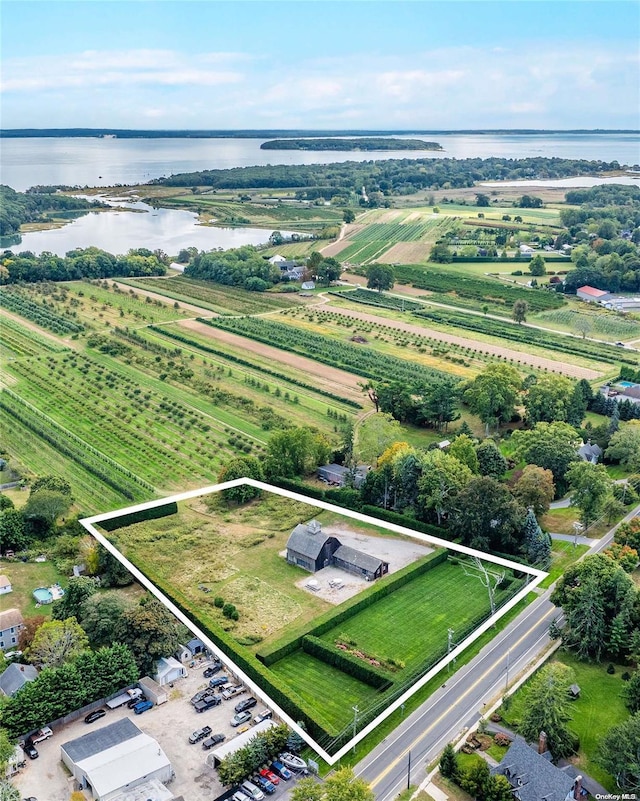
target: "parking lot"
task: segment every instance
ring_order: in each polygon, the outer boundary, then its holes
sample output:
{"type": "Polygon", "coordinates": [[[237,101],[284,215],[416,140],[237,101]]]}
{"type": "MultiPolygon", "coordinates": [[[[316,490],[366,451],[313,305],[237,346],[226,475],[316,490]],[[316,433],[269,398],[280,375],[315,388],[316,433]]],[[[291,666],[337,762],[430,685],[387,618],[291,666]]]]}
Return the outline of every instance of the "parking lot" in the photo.
{"type": "MultiPolygon", "coordinates": [[[[27,761],[26,768],[14,778],[14,782],[24,797],[33,796],[40,801],[67,801],[73,788],[71,778],[60,760],[60,745],[128,715],[144,733],[157,740],[171,762],[176,775],[169,787],[176,797],[183,796],[186,801],[211,801],[225,789],[219,783],[216,771],[206,765],[205,760],[208,752],[203,750],[201,742],[189,745],[189,734],[206,725],[211,727],[213,733],[223,733],[228,741],[238,733],[230,725],[236,703],[248,697],[249,693],[242,694],[202,713],[196,713],[190,702],[192,696],[209,684],[202,674],[207,662],[200,662],[193,668],[188,668],[188,676],[175,683],[173,688],[168,688],[169,701],[138,716],[125,706],[115,710],[107,710],[106,716],[91,724],[85,724],[83,718],[65,726],[54,729],[54,736],[38,744],[39,759],[27,761]]],[[[277,793],[269,798],[284,799],[291,783],[280,782],[277,793]]],[[[259,698],[258,705],[252,712],[260,711],[265,706],[259,698]]]]}

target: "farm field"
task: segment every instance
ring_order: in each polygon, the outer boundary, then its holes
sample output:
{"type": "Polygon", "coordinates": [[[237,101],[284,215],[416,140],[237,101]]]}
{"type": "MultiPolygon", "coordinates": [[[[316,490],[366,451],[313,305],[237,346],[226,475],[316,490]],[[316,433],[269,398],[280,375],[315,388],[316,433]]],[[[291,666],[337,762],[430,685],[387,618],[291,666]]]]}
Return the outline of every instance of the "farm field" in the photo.
{"type": "Polygon", "coordinates": [[[640,337],[640,321],[628,315],[624,316],[613,312],[601,311],[586,311],[583,303],[581,308],[562,309],[538,313],[530,319],[537,324],[554,328],[561,331],[566,331],[582,336],[583,332],[588,336],[613,342],[620,340],[632,341],[640,337]]]}
{"type": "MultiPolygon", "coordinates": [[[[350,703],[359,703],[367,723],[389,699],[385,693],[399,694],[447,652],[447,627],[456,628],[456,641],[461,642],[490,611],[486,589],[476,577],[467,575],[461,564],[447,562],[445,552],[438,551],[390,575],[370,586],[336,607],[300,586],[309,573],[286,563],[283,554],[290,533],[297,523],[316,519],[340,536],[342,527],[352,535],[381,537],[381,552],[394,555],[394,542],[406,539],[385,530],[345,519],[341,525],[339,512],[325,512],[296,501],[267,493],[260,499],[241,507],[228,507],[222,497],[210,496],[180,503],[177,515],[140,522],[107,533],[108,538],[150,579],[186,610],[239,663],[284,691],[289,699],[299,699],[305,714],[332,738],[352,721],[350,703]],[[324,659],[301,649],[299,637],[316,631],[331,652],[337,637],[381,662],[389,683],[376,691],[366,679],[346,673],[342,664],[325,665],[324,659]],[[216,602],[216,596],[238,607],[238,621],[226,620],[216,602]],[[397,580],[389,594],[379,594],[379,588],[397,580]],[[294,643],[281,655],[283,642],[294,643]],[[366,606],[359,599],[373,598],[366,606]],[[176,550],[182,554],[178,563],[175,558],[176,550]],[[414,625],[423,617],[425,625],[414,625]],[[331,623],[338,614],[341,622],[331,623]]],[[[500,606],[520,585],[512,579],[497,599],[500,606]]]]}
{"type": "Polygon", "coordinates": [[[65,349],[65,344],[57,343],[52,337],[48,337],[22,324],[12,317],[3,313],[0,317],[0,358],[3,362],[49,352],[59,352],[65,349]]]}
{"type": "Polygon", "coordinates": [[[187,302],[222,315],[245,314],[254,314],[275,311],[297,305],[299,302],[294,294],[278,293],[263,293],[249,292],[240,288],[223,286],[204,281],[180,276],[173,278],[120,279],[120,283],[133,287],[152,291],[177,301],[187,302]]]}

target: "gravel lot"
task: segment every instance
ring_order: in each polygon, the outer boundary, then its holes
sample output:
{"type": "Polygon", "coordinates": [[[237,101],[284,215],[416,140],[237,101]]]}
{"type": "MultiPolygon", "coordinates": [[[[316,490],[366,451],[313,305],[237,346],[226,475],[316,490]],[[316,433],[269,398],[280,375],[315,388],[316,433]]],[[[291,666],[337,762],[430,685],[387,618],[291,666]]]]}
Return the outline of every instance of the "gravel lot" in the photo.
{"type": "MultiPolygon", "coordinates": [[[[60,746],[68,741],[127,716],[131,717],[141,730],[157,740],[171,762],[177,776],[169,787],[175,796],[184,796],[185,801],[210,801],[223,791],[216,772],[205,764],[206,753],[200,743],[190,745],[187,738],[194,731],[208,724],[214,733],[224,733],[229,741],[237,732],[230,725],[236,702],[249,696],[243,694],[201,714],[196,713],[188,699],[208,684],[201,674],[207,662],[200,662],[193,669],[188,669],[189,675],[176,683],[170,694],[168,702],[138,716],[125,706],[115,710],[108,710],[106,716],[92,724],[85,724],[83,718],[54,730],[54,736],[48,740],[38,744],[39,758],[33,761],[27,759],[27,767],[13,779],[23,796],[33,796],[40,801],[68,801],[73,788],[72,781],[60,759],[60,746]]],[[[287,787],[281,782],[277,793],[269,798],[280,799],[286,796],[287,787]]],[[[259,700],[257,710],[265,707],[259,700]]]]}

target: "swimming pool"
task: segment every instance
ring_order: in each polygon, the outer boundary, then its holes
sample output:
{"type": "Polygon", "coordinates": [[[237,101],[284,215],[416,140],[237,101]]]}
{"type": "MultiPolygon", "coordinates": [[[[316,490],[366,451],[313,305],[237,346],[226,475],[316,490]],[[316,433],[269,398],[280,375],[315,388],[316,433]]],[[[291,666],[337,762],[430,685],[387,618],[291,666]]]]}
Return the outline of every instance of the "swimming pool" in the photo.
{"type": "Polygon", "coordinates": [[[34,590],[33,595],[37,602],[41,604],[48,604],[52,603],[53,599],[53,595],[51,591],[46,588],[42,587],[34,590]]]}
{"type": "Polygon", "coordinates": [[[636,383],[627,381],[621,381],[617,382],[618,386],[624,387],[627,388],[640,386],[636,383]]]}

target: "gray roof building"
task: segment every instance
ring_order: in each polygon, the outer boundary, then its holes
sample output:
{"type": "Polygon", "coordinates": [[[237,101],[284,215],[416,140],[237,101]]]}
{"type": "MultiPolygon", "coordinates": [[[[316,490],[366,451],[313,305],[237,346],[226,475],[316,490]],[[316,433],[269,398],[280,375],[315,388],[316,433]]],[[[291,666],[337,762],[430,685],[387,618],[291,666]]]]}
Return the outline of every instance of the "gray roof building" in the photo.
{"type": "Polygon", "coordinates": [[[136,737],[141,733],[137,726],[128,718],[124,718],[116,722],[93,731],[76,739],[63,744],[62,747],[66,753],[74,762],[78,762],[136,737]]]}
{"type": "Polygon", "coordinates": [[[504,775],[512,785],[514,796],[519,801],[569,801],[575,797],[579,798],[585,795],[579,782],[554,765],[518,736],[512,743],[500,764],[492,769],[491,773],[504,775]]]}
{"type": "Polygon", "coordinates": [[[38,675],[36,668],[31,665],[26,665],[15,663],[11,663],[0,676],[0,692],[6,696],[11,697],[26,684],[36,679],[38,675]]]}
{"type": "Polygon", "coordinates": [[[601,447],[595,443],[588,442],[583,444],[578,450],[578,454],[582,460],[593,464],[597,463],[603,452],[601,447]]]}
{"type": "Polygon", "coordinates": [[[335,566],[341,567],[343,563],[350,565],[350,573],[354,568],[364,573],[375,573],[381,570],[382,566],[386,564],[383,560],[357,550],[349,546],[341,545],[334,553],[333,557],[335,566]]]}

